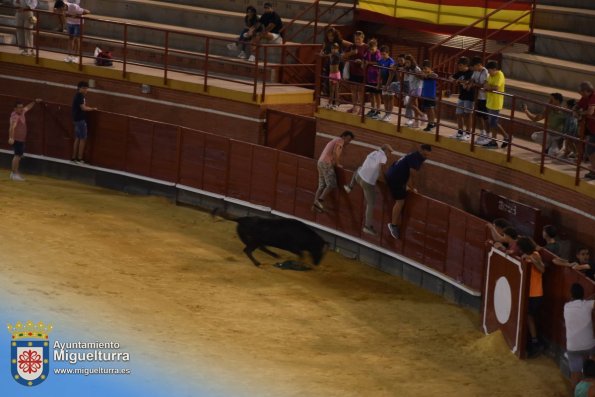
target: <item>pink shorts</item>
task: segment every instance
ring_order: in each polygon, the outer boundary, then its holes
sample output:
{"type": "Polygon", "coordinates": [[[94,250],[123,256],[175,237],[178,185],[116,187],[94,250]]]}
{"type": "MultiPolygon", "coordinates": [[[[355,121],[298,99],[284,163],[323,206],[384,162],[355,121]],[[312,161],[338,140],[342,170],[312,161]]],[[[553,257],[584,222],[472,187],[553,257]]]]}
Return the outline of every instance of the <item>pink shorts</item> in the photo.
{"type": "Polygon", "coordinates": [[[338,71],[329,74],[329,78],[333,84],[336,84],[340,79],[341,81],[341,73],[338,71]]]}

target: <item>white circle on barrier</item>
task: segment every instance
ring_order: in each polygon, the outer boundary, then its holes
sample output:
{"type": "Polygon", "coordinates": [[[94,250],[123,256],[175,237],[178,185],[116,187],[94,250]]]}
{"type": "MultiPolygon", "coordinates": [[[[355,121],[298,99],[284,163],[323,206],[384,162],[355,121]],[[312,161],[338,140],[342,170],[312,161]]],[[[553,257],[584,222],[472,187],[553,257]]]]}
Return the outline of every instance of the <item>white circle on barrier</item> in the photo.
{"type": "Polygon", "coordinates": [[[510,318],[512,302],[511,289],[508,280],[502,276],[497,280],[494,291],[494,308],[497,320],[502,324],[506,324],[510,318]]]}

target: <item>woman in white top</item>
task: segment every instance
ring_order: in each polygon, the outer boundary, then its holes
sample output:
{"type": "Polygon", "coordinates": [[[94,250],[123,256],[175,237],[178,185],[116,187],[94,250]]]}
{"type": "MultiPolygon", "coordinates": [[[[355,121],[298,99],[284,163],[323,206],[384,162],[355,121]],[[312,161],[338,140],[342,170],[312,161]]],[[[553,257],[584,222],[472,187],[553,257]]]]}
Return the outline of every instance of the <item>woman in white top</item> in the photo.
{"type": "Polygon", "coordinates": [[[33,44],[33,29],[36,23],[36,19],[32,10],[37,7],[37,0],[13,0],[13,6],[18,7],[16,10],[16,32],[17,44],[21,50],[21,55],[34,55],[33,44]]]}

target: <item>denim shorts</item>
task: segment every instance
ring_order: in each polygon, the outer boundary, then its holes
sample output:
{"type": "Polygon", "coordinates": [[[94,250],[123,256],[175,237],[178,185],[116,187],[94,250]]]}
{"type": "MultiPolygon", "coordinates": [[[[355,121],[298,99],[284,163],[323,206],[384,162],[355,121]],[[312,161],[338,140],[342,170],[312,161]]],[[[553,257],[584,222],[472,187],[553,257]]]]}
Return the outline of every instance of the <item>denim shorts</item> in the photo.
{"type": "Polygon", "coordinates": [[[67,26],[68,34],[71,36],[80,36],[81,29],[79,24],[67,24],[67,26]]]}
{"type": "Polygon", "coordinates": [[[471,114],[473,111],[473,101],[469,100],[458,100],[457,104],[456,113],[457,115],[466,114],[471,114]]]}
{"type": "Polygon", "coordinates": [[[499,110],[495,110],[489,109],[487,111],[489,115],[488,118],[489,122],[489,126],[492,128],[497,128],[499,124],[499,110]]]}
{"type": "Polygon", "coordinates": [[[75,137],[78,139],[86,139],[87,137],[87,125],[85,120],[81,120],[79,121],[75,121],[74,123],[74,127],[75,137]]]}

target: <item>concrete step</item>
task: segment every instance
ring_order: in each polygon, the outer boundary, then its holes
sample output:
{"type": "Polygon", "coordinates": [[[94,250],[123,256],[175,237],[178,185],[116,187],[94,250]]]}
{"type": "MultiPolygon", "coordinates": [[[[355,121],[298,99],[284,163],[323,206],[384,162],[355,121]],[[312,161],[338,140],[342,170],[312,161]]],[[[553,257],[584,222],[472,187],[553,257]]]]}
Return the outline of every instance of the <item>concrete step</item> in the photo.
{"type": "Polygon", "coordinates": [[[4,33],[0,32],[0,44],[11,45],[17,44],[16,43],[16,38],[14,34],[8,33],[4,33]]]}
{"type": "Polygon", "coordinates": [[[522,54],[510,53],[505,53],[503,56],[502,68],[506,76],[514,79],[574,91],[578,90],[578,85],[583,81],[595,81],[595,66],[568,61],[561,60],[540,55],[526,53],[522,54]]]}
{"type": "Polygon", "coordinates": [[[565,7],[577,8],[588,9],[595,9],[595,1],[591,0],[537,0],[538,5],[547,5],[565,7]]]}
{"type": "MultiPolygon", "coordinates": [[[[243,13],[248,5],[252,5],[257,8],[258,15],[261,15],[263,11],[262,6],[265,1],[250,1],[246,0],[242,1],[200,0],[175,0],[171,1],[160,1],[166,3],[171,3],[236,12],[243,13]]],[[[296,17],[313,4],[313,0],[278,0],[274,2],[274,9],[281,17],[285,21],[289,21],[296,17]]],[[[332,21],[340,16],[345,12],[353,7],[353,0],[339,3],[332,7],[334,1],[321,1],[319,8],[320,21],[327,23],[332,21]]],[[[314,20],[315,16],[315,10],[314,7],[304,14],[300,19],[308,21],[314,20]]],[[[352,22],[353,16],[350,12],[337,22],[343,24],[348,24],[352,22]]]]}
{"type": "MultiPolygon", "coordinates": [[[[177,4],[162,1],[146,0],[128,0],[124,2],[119,0],[85,0],[85,7],[92,11],[97,10],[103,15],[113,17],[137,20],[137,21],[157,23],[186,28],[196,28],[211,31],[239,35],[244,25],[244,12],[237,12],[177,4]]],[[[298,42],[306,40],[312,33],[313,25],[304,29],[294,40],[298,42]]],[[[307,24],[307,21],[299,20],[288,30],[290,35],[295,31],[307,24]]]]}
{"type": "MultiPolygon", "coordinates": [[[[513,95],[517,95],[531,100],[543,102],[549,101],[549,94],[556,92],[562,94],[565,100],[573,98],[577,100],[581,97],[576,90],[567,90],[554,87],[548,85],[536,84],[507,77],[505,92],[513,95]]],[[[524,102],[522,98],[517,98],[515,110],[521,110],[521,107],[524,102]]],[[[512,108],[512,100],[508,96],[505,100],[505,108],[512,108]]],[[[534,105],[529,102],[528,105],[531,110],[536,110],[534,105]]]]}
{"type": "Polygon", "coordinates": [[[585,35],[595,36],[595,10],[584,9],[565,7],[538,5],[535,16],[535,27],[539,29],[567,32],[585,35]]]}
{"type": "Polygon", "coordinates": [[[595,37],[591,36],[562,32],[539,29],[535,29],[535,53],[542,55],[552,57],[588,64],[595,64],[595,50],[593,50],[595,43],[595,37]]]}

